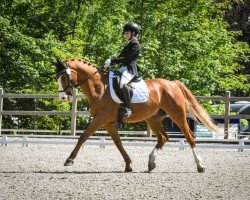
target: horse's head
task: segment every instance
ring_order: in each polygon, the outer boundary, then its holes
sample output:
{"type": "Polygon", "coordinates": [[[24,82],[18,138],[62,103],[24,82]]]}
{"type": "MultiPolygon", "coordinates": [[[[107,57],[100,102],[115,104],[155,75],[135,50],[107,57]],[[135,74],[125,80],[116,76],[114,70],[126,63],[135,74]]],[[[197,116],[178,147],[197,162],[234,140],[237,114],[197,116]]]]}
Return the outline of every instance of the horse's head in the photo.
{"type": "Polygon", "coordinates": [[[94,75],[98,73],[98,72],[97,68],[93,65],[86,61],[71,59],[73,60],[69,60],[66,62],[62,62],[58,60],[52,64],[56,66],[56,74],[58,82],[58,86],[59,98],[62,101],[71,101],[72,99],[73,88],[79,86],[81,86],[88,81],[94,77],[94,75]]]}
{"type": "Polygon", "coordinates": [[[62,61],[56,60],[58,61],[53,63],[56,67],[56,75],[58,82],[58,87],[59,97],[60,101],[64,101],[64,102],[73,100],[72,99],[72,95],[74,86],[75,83],[72,80],[72,73],[71,69],[67,66],[65,62],[60,62],[62,61]]]}

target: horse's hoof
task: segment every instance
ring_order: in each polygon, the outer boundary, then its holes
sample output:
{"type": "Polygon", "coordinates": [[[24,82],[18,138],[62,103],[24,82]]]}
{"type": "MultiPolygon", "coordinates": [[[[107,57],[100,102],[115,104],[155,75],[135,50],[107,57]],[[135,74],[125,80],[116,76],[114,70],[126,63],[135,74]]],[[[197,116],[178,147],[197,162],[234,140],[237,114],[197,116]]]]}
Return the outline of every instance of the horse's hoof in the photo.
{"type": "Polygon", "coordinates": [[[204,173],[205,171],[205,167],[199,167],[201,168],[197,168],[199,173],[204,173]]]}
{"type": "Polygon", "coordinates": [[[156,166],[157,165],[153,162],[154,163],[149,163],[148,166],[148,172],[151,172],[156,166]]]}
{"type": "Polygon", "coordinates": [[[74,162],[73,159],[67,159],[65,163],[64,162],[64,166],[72,166],[74,162]]]}
{"type": "Polygon", "coordinates": [[[132,172],[133,171],[131,167],[130,166],[125,168],[125,172],[132,172]]]}

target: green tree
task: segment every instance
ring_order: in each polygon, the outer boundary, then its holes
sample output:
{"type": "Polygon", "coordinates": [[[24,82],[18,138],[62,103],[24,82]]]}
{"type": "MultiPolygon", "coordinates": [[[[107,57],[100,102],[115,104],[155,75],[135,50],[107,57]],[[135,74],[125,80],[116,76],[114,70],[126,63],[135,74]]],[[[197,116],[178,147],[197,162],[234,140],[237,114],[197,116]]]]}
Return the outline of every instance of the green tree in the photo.
{"type": "Polygon", "coordinates": [[[233,91],[237,88],[241,88],[245,91],[249,90],[249,84],[247,84],[247,76],[238,74],[238,71],[244,67],[240,65],[240,61],[246,60],[246,53],[249,49],[246,43],[238,42],[234,39],[235,34],[241,34],[227,31],[228,24],[223,21],[223,10],[228,6],[228,2],[216,3],[213,1],[195,0],[191,1],[180,1],[161,1],[161,3],[154,1],[146,1],[142,4],[145,11],[143,14],[137,16],[138,21],[142,21],[143,32],[142,39],[142,43],[144,48],[142,64],[146,63],[143,67],[149,71],[151,77],[161,77],[171,79],[177,79],[182,81],[196,94],[202,95],[223,94],[225,90],[229,90],[233,91]]]}
{"type": "MultiPolygon", "coordinates": [[[[142,70],[147,73],[147,78],[161,77],[173,80],[177,79],[182,81],[197,95],[223,95],[225,90],[234,91],[238,89],[248,92],[250,87],[247,81],[249,74],[242,75],[238,72],[245,70],[241,63],[248,61],[245,53],[249,52],[248,44],[235,40],[242,33],[229,31],[228,25],[223,19],[224,11],[232,5],[232,1],[224,0],[217,2],[213,0],[192,0],[188,1],[180,0],[159,1],[147,0],[134,1],[130,0],[105,0],[67,1],[55,0],[34,1],[26,0],[13,1],[2,0],[0,6],[0,86],[4,88],[4,92],[23,93],[57,93],[57,85],[54,70],[50,63],[57,58],[64,60],[70,58],[86,58],[102,67],[104,59],[117,55],[125,43],[122,32],[123,25],[127,22],[132,21],[139,23],[142,29],[139,39],[142,47],[142,54],[139,60],[139,65],[142,70]]],[[[61,104],[56,100],[25,101],[10,99],[5,104],[5,110],[18,109],[27,109],[28,104],[39,110],[47,109],[52,110],[70,110],[70,105],[61,104]]],[[[41,128],[47,128],[60,129],[60,125],[66,118],[57,117],[49,118],[43,116],[32,119],[24,116],[18,118],[23,127],[30,127],[32,123],[41,128]]],[[[8,117],[3,121],[7,122],[11,128],[18,120],[8,117]]],[[[79,124],[84,125],[89,119],[79,119],[79,124]]]]}

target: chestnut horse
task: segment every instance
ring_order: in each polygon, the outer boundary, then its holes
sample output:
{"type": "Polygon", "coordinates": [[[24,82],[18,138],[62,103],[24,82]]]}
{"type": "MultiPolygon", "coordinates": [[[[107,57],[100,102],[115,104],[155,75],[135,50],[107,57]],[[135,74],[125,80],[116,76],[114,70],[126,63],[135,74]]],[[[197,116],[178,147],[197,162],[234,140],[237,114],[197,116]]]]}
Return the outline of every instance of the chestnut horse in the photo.
{"type": "MultiPolygon", "coordinates": [[[[157,138],[157,144],[150,154],[148,164],[148,171],[153,170],[156,166],[155,162],[157,153],[157,151],[161,149],[168,140],[169,138],[162,125],[162,121],[167,114],[175,124],[180,128],[191,147],[195,161],[197,166],[198,172],[204,172],[205,168],[196,152],[193,133],[190,129],[186,119],[186,112],[188,111],[192,117],[202,123],[212,131],[218,132],[218,130],[207,113],[197,101],[184,84],[179,81],[171,81],[159,78],[145,81],[149,91],[149,98],[147,102],[132,104],[132,110],[133,112],[131,116],[122,120],[126,123],[131,123],[145,120],[147,124],[156,136],[157,138]]],[[[61,101],[67,101],[71,99],[73,87],[80,86],[88,101],[90,109],[90,113],[93,118],[92,122],[87,127],[81,135],[74,149],[66,161],[64,165],[69,166],[73,164],[73,161],[76,157],[82,144],[101,127],[107,130],[124,159],[126,165],[125,172],[132,172],[131,160],[123,146],[117,129],[114,123],[117,119],[118,115],[119,104],[112,100],[108,85],[108,75],[105,71],[98,69],[93,65],[88,62],[81,60],[72,59],[65,62],[58,61],[54,63],[57,69],[57,76],[59,87],[59,97],[61,101]]]]}

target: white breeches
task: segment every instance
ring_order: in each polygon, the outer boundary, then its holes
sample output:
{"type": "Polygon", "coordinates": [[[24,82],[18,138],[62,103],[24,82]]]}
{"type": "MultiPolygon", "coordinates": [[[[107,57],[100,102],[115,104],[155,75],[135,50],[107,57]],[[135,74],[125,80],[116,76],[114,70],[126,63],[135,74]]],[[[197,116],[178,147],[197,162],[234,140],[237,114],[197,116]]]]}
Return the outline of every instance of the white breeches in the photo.
{"type": "Polygon", "coordinates": [[[123,85],[128,83],[134,76],[135,75],[130,74],[126,66],[123,66],[117,70],[121,73],[121,77],[120,84],[119,83],[121,90],[123,87],[123,85]]]}

